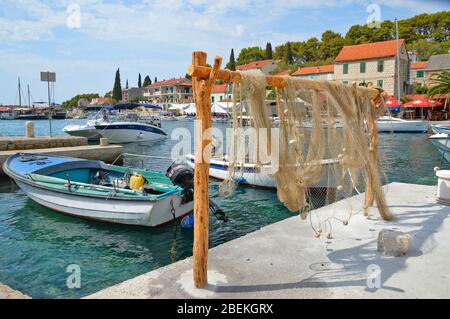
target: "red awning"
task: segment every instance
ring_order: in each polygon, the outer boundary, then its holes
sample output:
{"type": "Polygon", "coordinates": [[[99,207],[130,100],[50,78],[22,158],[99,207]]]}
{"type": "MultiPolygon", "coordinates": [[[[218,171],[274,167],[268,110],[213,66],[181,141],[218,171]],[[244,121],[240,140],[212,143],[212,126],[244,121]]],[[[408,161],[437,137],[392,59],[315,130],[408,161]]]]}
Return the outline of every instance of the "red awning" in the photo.
{"type": "Polygon", "coordinates": [[[399,106],[402,105],[402,102],[397,100],[397,99],[391,96],[388,96],[385,101],[386,106],[389,108],[394,108],[399,106]]]}
{"type": "Polygon", "coordinates": [[[415,99],[410,101],[402,105],[406,108],[409,107],[436,107],[443,106],[443,104],[444,103],[433,100],[425,98],[417,98],[415,99]]]}
{"type": "Polygon", "coordinates": [[[0,107],[0,111],[9,111],[10,109],[11,108],[5,107],[0,107]]]}

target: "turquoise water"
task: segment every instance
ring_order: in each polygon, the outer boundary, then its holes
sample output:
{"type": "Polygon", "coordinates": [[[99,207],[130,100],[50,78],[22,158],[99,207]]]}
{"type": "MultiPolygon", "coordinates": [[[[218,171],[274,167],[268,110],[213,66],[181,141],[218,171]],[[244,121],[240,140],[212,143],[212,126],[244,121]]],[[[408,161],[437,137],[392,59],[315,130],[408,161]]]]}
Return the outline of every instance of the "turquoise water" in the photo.
{"type": "MultiPolygon", "coordinates": [[[[187,257],[191,255],[193,233],[174,224],[166,227],[153,229],[96,223],[61,215],[48,210],[30,200],[8,180],[4,179],[0,183],[0,281],[35,298],[77,298],[114,284],[187,257]],[[69,275],[65,270],[69,264],[78,264],[81,270],[81,289],[68,289],[65,281],[69,275]]],[[[218,183],[213,181],[211,185],[211,194],[229,216],[229,223],[218,222],[213,215],[210,220],[210,246],[215,246],[256,230],[262,227],[293,215],[278,202],[275,191],[240,186],[233,197],[229,199],[222,199],[217,196],[218,183]]],[[[440,155],[428,140],[426,134],[380,134],[379,139],[379,147],[381,162],[389,181],[394,181],[425,184],[431,185],[435,183],[432,169],[440,163],[440,155]]],[[[168,156],[172,147],[177,141],[168,140],[149,145],[133,144],[124,146],[126,152],[164,156],[168,156]]],[[[24,133],[24,121],[0,121],[0,135],[17,135],[24,133]]],[[[165,170],[171,161],[158,160],[146,160],[144,165],[159,170],[165,170]]],[[[163,122],[163,127],[170,133],[176,126],[183,125],[192,131],[193,122],[163,122]]],[[[48,133],[48,121],[36,121],[36,134],[43,135],[48,133]]],[[[61,130],[68,122],[64,120],[54,120],[53,124],[54,132],[62,136],[61,130]]]]}

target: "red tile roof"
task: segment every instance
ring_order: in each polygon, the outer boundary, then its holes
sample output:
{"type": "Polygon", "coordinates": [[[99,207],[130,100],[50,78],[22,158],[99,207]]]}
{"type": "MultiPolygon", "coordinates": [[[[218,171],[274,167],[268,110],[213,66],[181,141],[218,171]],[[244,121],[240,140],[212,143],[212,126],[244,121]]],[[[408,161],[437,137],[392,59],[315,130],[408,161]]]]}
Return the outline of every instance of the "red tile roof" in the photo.
{"type": "Polygon", "coordinates": [[[275,76],[283,76],[290,75],[291,71],[292,70],[287,69],[287,70],[282,71],[274,75],[275,76]]]}
{"type": "Polygon", "coordinates": [[[334,65],[324,65],[322,66],[317,66],[300,68],[292,74],[292,76],[307,75],[316,74],[329,73],[333,73],[334,71],[334,65]]]}
{"type": "Polygon", "coordinates": [[[176,79],[167,80],[156,82],[146,87],[158,87],[175,85],[178,86],[192,86],[192,82],[191,82],[185,78],[180,78],[176,79]]]}
{"type": "Polygon", "coordinates": [[[211,93],[225,93],[227,90],[228,85],[226,84],[215,84],[212,89],[211,93]]]}
{"type": "Polygon", "coordinates": [[[245,70],[260,69],[267,65],[268,64],[276,62],[273,60],[262,60],[260,61],[255,61],[248,63],[250,64],[236,66],[236,69],[239,70],[245,70]]]}
{"type": "Polygon", "coordinates": [[[424,69],[426,66],[428,62],[429,61],[422,61],[418,62],[412,62],[411,65],[411,69],[424,69]]]}
{"type": "MultiPolygon", "coordinates": [[[[340,62],[360,60],[365,60],[378,58],[391,57],[396,56],[396,40],[391,40],[387,41],[379,42],[364,44],[348,46],[344,46],[336,57],[335,62],[340,62]]],[[[404,40],[400,38],[399,43],[399,48],[404,44],[404,40]]]]}

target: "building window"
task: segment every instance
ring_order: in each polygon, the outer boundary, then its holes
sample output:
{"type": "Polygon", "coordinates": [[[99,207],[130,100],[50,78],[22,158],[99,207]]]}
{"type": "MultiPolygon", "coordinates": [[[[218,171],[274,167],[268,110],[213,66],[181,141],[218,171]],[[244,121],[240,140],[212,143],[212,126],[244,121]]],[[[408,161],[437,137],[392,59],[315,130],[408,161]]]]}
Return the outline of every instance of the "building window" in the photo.
{"type": "Polygon", "coordinates": [[[360,73],[365,73],[366,71],[366,62],[360,62],[360,73]]]}
{"type": "Polygon", "coordinates": [[[383,60],[379,60],[377,66],[377,71],[379,72],[383,72],[384,70],[384,62],[383,60]]]}
{"type": "Polygon", "coordinates": [[[382,88],[383,86],[383,80],[377,80],[377,87],[382,88]]]}
{"type": "Polygon", "coordinates": [[[343,74],[348,74],[348,64],[346,63],[344,64],[343,65],[343,74]]]}
{"type": "Polygon", "coordinates": [[[223,96],[221,94],[220,99],[221,102],[223,100],[223,96]]]}
{"type": "Polygon", "coordinates": [[[419,70],[418,72],[417,70],[417,78],[423,78],[424,76],[424,71],[423,70],[419,70]]]}
{"type": "Polygon", "coordinates": [[[213,104],[214,102],[214,96],[211,96],[211,100],[213,104]]]}

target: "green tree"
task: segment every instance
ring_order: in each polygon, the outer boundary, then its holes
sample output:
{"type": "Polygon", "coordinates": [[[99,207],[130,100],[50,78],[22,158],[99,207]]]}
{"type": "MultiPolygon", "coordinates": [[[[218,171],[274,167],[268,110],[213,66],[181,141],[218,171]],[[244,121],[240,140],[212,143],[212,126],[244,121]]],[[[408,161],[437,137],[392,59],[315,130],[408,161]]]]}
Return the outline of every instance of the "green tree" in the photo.
{"type": "Polygon", "coordinates": [[[141,88],[142,86],[141,74],[139,72],[138,81],[138,88],[141,88]]]}
{"type": "Polygon", "coordinates": [[[144,80],[143,85],[145,87],[152,84],[150,77],[147,75],[144,80]]]}
{"type": "Polygon", "coordinates": [[[292,50],[290,42],[287,42],[286,53],[286,55],[285,62],[289,65],[293,64],[294,60],[293,57],[292,50]]]}
{"type": "Polygon", "coordinates": [[[272,46],[270,42],[269,41],[266,45],[266,59],[273,59],[273,53],[272,46]]]}
{"type": "Polygon", "coordinates": [[[428,95],[432,97],[433,96],[437,94],[445,94],[446,96],[445,106],[443,107],[447,107],[448,102],[450,98],[450,71],[443,71],[443,72],[431,74],[433,75],[429,78],[433,84],[428,90],[428,95]]]}
{"type": "Polygon", "coordinates": [[[80,94],[75,96],[69,100],[63,102],[61,105],[62,108],[67,109],[74,108],[78,106],[78,101],[82,99],[86,99],[90,101],[94,98],[98,98],[100,94],[96,93],[90,93],[88,94],[80,94]]]}
{"type": "Polygon", "coordinates": [[[236,69],[236,64],[234,52],[234,49],[231,49],[231,51],[229,61],[227,65],[226,64],[226,68],[232,71],[235,71],[236,69]]]}
{"type": "Polygon", "coordinates": [[[126,89],[130,89],[129,88],[128,78],[126,81],[126,89]]]}
{"type": "Polygon", "coordinates": [[[330,30],[326,30],[328,31],[323,32],[320,43],[317,41],[309,42],[311,43],[307,44],[313,46],[313,50],[318,47],[318,51],[317,58],[321,60],[327,60],[331,58],[334,59],[343,47],[344,43],[344,38],[338,33],[334,32],[330,30]]]}
{"type": "Polygon", "coordinates": [[[419,39],[408,45],[408,49],[416,52],[420,60],[424,61],[429,59],[431,55],[442,54],[447,53],[450,41],[448,41],[441,43],[424,39],[419,39]]]}
{"type": "Polygon", "coordinates": [[[258,61],[263,60],[265,56],[265,52],[259,47],[248,47],[250,48],[245,48],[240,51],[237,61],[237,65],[242,65],[247,64],[253,61],[258,61]]]}
{"type": "Polygon", "coordinates": [[[155,76],[154,83],[158,82],[157,76],[156,78],[155,76]]]}
{"type": "Polygon", "coordinates": [[[106,92],[104,96],[106,98],[112,98],[112,90],[111,90],[107,92],[106,92]]]}
{"type": "Polygon", "coordinates": [[[122,93],[120,77],[120,71],[121,70],[117,69],[115,77],[115,80],[112,94],[112,98],[117,101],[120,101],[122,98],[122,93]]]}

